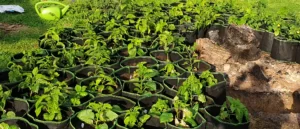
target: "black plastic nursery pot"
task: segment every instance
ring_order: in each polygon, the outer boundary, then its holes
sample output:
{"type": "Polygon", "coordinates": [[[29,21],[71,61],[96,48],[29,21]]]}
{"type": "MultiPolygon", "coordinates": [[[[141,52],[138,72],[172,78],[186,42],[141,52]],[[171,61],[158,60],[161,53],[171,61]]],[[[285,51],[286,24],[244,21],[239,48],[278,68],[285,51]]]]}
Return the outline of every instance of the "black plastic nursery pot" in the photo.
{"type": "MultiPolygon", "coordinates": [[[[80,111],[83,105],[88,102],[95,98],[92,94],[88,94],[87,96],[80,98],[80,100],[81,104],[77,105],[73,105],[70,100],[70,98],[69,98],[60,106],[68,107],[72,107],[72,109],[75,113],[76,112],[80,111]]],[[[71,92],[75,92],[73,89],[72,91],[68,91],[71,92]]]]}
{"type": "Polygon", "coordinates": [[[135,106],[136,104],[135,102],[127,98],[121,96],[109,95],[102,95],[98,96],[90,100],[75,108],[73,109],[78,111],[81,110],[86,109],[87,105],[90,103],[88,102],[95,102],[108,103],[112,105],[112,106],[117,105],[123,110],[114,110],[113,108],[113,111],[119,114],[126,113],[126,110],[128,110],[135,106]]]}
{"type": "MultiPolygon", "coordinates": [[[[32,53],[32,57],[33,56],[37,58],[41,58],[49,55],[48,51],[44,49],[37,49],[40,50],[39,52],[35,51],[32,53]]],[[[21,53],[18,53],[12,56],[11,60],[16,63],[21,62],[22,62],[21,58],[22,59],[24,55],[21,51],[21,53]]]]}
{"type": "Polygon", "coordinates": [[[163,93],[165,95],[168,97],[173,98],[177,95],[177,91],[179,88],[187,78],[167,78],[163,80],[163,84],[165,89],[163,93]]]}
{"type": "Polygon", "coordinates": [[[138,105],[139,105],[144,108],[148,110],[149,111],[151,109],[152,105],[153,105],[159,100],[157,99],[168,100],[168,104],[170,108],[171,107],[173,106],[173,100],[170,98],[160,94],[153,94],[149,96],[140,97],[142,98],[138,99],[138,105]]]}
{"type": "Polygon", "coordinates": [[[212,106],[208,106],[204,108],[201,112],[203,112],[204,116],[204,118],[209,122],[207,123],[212,123],[206,125],[207,127],[205,128],[210,129],[248,129],[249,127],[250,122],[246,122],[246,120],[244,120],[244,122],[239,124],[233,123],[231,123],[225,122],[215,117],[218,116],[220,114],[220,110],[221,106],[219,105],[214,105],[212,106]]]}
{"type": "MultiPolygon", "coordinates": [[[[122,84],[120,80],[116,78],[113,78],[116,83],[118,86],[119,87],[115,88],[113,93],[109,93],[106,91],[102,91],[102,93],[100,93],[96,91],[91,91],[88,87],[87,90],[95,96],[98,96],[103,94],[107,95],[108,94],[117,95],[121,95],[122,89],[122,84]]],[[[80,83],[80,85],[84,86],[88,86],[89,87],[90,82],[95,81],[98,77],[96,76],[94,76],[89,78],[83,79],[80,83]]]]}
{"type": "Polygon", "coordinates": [[[89,77],[92,76],[96,76],[97,74],[98,73],[103,71],[105,74],[110,76],[114,71],[114,69],[108,67],[104,67],[92,65],[91,66],[87,66],[82,68],[75,72],[76,82],[79,83],[84,79],[89,77]]]}
{"type": "MultiPolygon", "coordinates": [[[[212,65],[211,65],[204,61],[199,61],[201,62],[196,62],[192,65],[193,67],[193,72],[199,73],[209,70],[209,71],[213,71],[213,69],[212,65]]],[[[179,66],[180,66],[186,70],[188,70],[189,65],[191,64],[189,60],[190,59],[183,59],[177,62],[179,66]]]]}
{"type": "Polygon", "coordinates": [[[272,50],[273,42],[275,37],[274,33],[268,32],[266,31],[262,33],[262,40],[261,40],[259,48],[262,50],[267,52],[271,52],[272,50]]]}
{"type": "MultiPolygon", "coordinates": [[[[205,38],[206,33],[208,29],[209,28],[205,27],[203,28],[197,29],[197,33],[196,31],[197,35],[196,39],[203,38],[205,38]]],[[[195,40],[195,42],[196,42],[196,41],[195,40]]]]}
{"type": "Polygon", "coordinates": [[[182,32],[182,34],[185,38],[185,42],[189,45],[193,45],[195,43],[198,36],[198,34],[197,30],[193,30],[195,31],[190,31],[182,32]]]}
{"type": "Polygon", "coordinates": [[[14,87],[12,90],[11,96],[14,98],[16,98],[23,99],[27,101],[29,105],[30,108],[35,102],[36,101],[34,97],[33,97],[35,94],[40,95],[44,92],[43,91],[41,88],[38,93],[33,93],[30,97],[31,90],[28,88],[26,88],[22,89],[18,87],[14,87]]]}
{"type": "Polygon", "coordinates": [[[227,27],[222,24],[215,24],[213,25],[212,25],[207,29],[205,33],[205,37],[215,41],[216,42],[220,44],[222,44],[225,33],[225,31],[227,27]],[[212,32],[217,32],[217,35],[213,34],[209,34],[212,32]]]}
{"type": "MultiPolygon", "coordinates": [[[[70,125],[71,129],[94,129],[96,128],[92,125],[87,124],[79,119],[78,119],[77,115],[79,114],[77,112],[71,119],[70,125]]],[[[107,122],[106,124],[108,125],[108,129],[115,129],[115,128],[117,121],[116,119],[115,121],[107,122]]]]}
{"type": "Polygon", "coordinates": [[[116,70],[120,68],[121,68],[120,61],[121,63],[121,57],[119,56],[112,56],[110,62],[106,65],[104,65],[104,67],[108,67],[113,69],[116,70]]]}
{"type": "Polygon", "coordinates": [[[1,119],[0,122],[1,123],[3,122],[8,124],[9,125],[14,125],[20,128],[21,129],[38,129],[40,128],[36,125],[32,123],[31,123],[27,120],[21,117],[12,117],[14,118],[9,118],[1,119]]]}
{"type": "Polygon", "coordinates": [[[146,62],[145,66],[146,65],[148,67],[150,67],[158,63],[158,62],[155,58],[147,56],[139,56],[141,57],[136,57],[128,58],[122,61],[121,64],[122,67],[129,66],[137,66],[138,63],[142,62],[146,62]]]}
{"type": "MultiPolygon", "coordinates": [[[[300,42],[297,47],[296,54],[296,55],[300,55],[300,42]]],[[[296,56],[296,62],[300,64],[300,56],[296,56]]]]}
{"type": "MultiPolygon", "coordinates": [[[[128,48],[127,47],[123,47],[117,50],[117,54],[122,57],[129,57],[128,48]]],[[[144,51],[144,55],[138,55],[137,53],[137,56],[145,56],[147,53],[147,49],[142,47],[141,49],[144,51]]]]}
{"type": "Polygon", "coordinates": [[[126,66],[128,67],[123,67],[115,71],[113,74],[115,76],[122,80],[131,80],[133,76],[134,72],[134,71],[138,69],[137,67],[130,67],[126,66]]]}
{"type": "Polygon", "coordinates": [[[37,125],[41,129],[69,129],[70,127],[69,122],[71,117],[73,116],[74,112],[71,108],[67,108],[61,107],[62,119],[62,121],[46,121],[43,119],[43,115],[44,111],[41,112],[39,116],[36,117],[35,112],[35,106],[33,106],[27,115],[32,122],[37,125]]]}
{"type": "MultiPolygon", "coordinates": [[[[57,43],[56,41],[50,38],[45,40],[46,41],[42,41],[45,37],[45,35],[41,36],[38,40],[38,44],[40,48],[45,49],[48,51],[48,52],[53,50],[54,49],[60,49],[63,47],[61,46],[56,46],[56,48],[51,48],[51,46],[49,45],[45,45],[45,43],[43,44],[42,42],[46,42],[57,43]]],[[[70,42],[66,40],[60,40],[60,42],[62,42],[65,46],[67,48],[71,47],[73,44],[70,42]]]]}
{"type": "MultiPolygon", "coordinates": [[[[161,72],[159,76],[154,77],[153,80],[154,80],[160,83],[163,83],[163,80],[167,78],[171,78],[169,76],[165,76],[164,73],[165,72],[161,72]]],[[[176,73],[177,71],[180,75],[177,76],[179,76],[183,74],[186,72],[184,69],[179,66],[175,64],[174,66],[175,66],[176,73]]],[[[158,64],[153,67],[153,68],[157,69],[159,71],[165,67],[167,65],[165,64],[158,64]]]]}
{"type": "Polygon", "coordinates": [[[292,41],[282,40],[278,37],[274,39],[271,53],[271,57],[278,60],[286,61],[290,62],[294,62],[296,61],[297,53],[297,47],[299,44],[300,43],[296,41],[292,41]]]}
{"type": "Polygon", "coordinates": [[[167,52],[163,50],[157,50],[155,51],[151,51],[150,54],[152,57],[156,58],[159,62],[164,63],[168,60],[171,62],[176,62],[182,59],[183,59],[182,55],[181,55],[177,52],[172,51],[168,52],[167,52]]]}
{"type": "MultiPolygon", "coordinates": [[[[67,83],[68,85],[72,85],[74,82],[75,75],[70,71],[61,69],[58,69],[60,70],[55,71],[59,73],[59,76],[57,78],[58,81],[63,82],[63,81],[67,83]]],[[[47,75],[48,70],[44,69],[42,69],[38,71],[44,75],[47,75]]]]}
{"type": "MultiPolygon", "coordinates": [[[[168,97],[173,98],[176,96],[179,88],[187,78],[166,78],[163,82],[165,89],[163,93],[165,95],[168,97]]],[[[204,107],[210,105],[214,105],[215,103],[214,99],[208,95],[204,93],[205,94],[206,102],[201,104],[200,103],[200,107],[204,107]]],[[[197,100],[198,95],[194,95],[193,98],[195,100],[197,100]]]]}
{"type": "MultiPolygon", "coordinates": [[[[198,113],[194,114],[194,119],[196,122],[198,126],[190,128],[183,128],[186,129],[209,129],[205,127],[206,123],[206,118],[205,120],[201,114],[197,112],[198,113]]],[[[169,129],[184,129],[181,127],[177,127],[175,124],[174,119],[172,122],[168,123],[167,124],[166,128],[169,129]]],[[[174,114],[172,115],[175,116],[176,116],[176,113],[174,109],[169,112],[174,114]]]]}
{"type": "Polygon", "coordinates": [[[73,42],[79,45],[83,46],[85,42],[88,38],[76,37],[75,36],[72,40],[72,42],[73,42]]]}
{"type": "MultiPolygon", "coordinates": [[[[159,120],[159,117],[155,116],[152,116],[144,123],[143,128],[144,129],[165,129],[165,124],[161,124],[159,120]]],[[[120,115],[117,122],[116,129],[131,129],[126,127],[125,128],[124,120],[125,114],[121,114],[123,115],[120,115]]],[[[136,127],[135,127],[136,129],[138,128],[136,127]]]]}
{"type": "MultiPolygon", "coordinates": [[[[23,99],[17,98],[9,98],[6,100],[6,104],[4,108],[7,111],[13,111],[16,115],[18,117],[22,117],[26,115],[30,108],[30,107],[27,101],[23,99]]],[[[1,111],[0,116],[3,114],[1,111]]]]}
{"type": "MultiPolygon", "coordinates": [[[[208,87],[205,87],[204,94],[212,98],[216,104],[221,105],[226,101],[226,87],[228,84],[225,78],[225,75],[223,73],[213,72],[212,73],[214,77],[215,78],[216,78],[218,83],[216,85],[208,87]]],[[[190,74],[191,73],[187,72],[185,73],[180,77],[186,78],[190,76],[190,74]]],[[[202,73],[198,73],[199,77],[201,74],[202,73]]]]}
{"type": "Polygon", "coordinates": [[[17,86],[20,82],[24,81],[24,79],[20,79],[19,81],[11,82],[9,80],[9,74],[10,70],[8,69],[4,69],[0,70],[0,79],[1,77],[0,82],[0,84],[7,86],[10,90],[11,89],[17,86]]]}
{"type": "MultiPolygon", "coordinates": [[[[145,95],[138,94],[134,92],[134,88],[137,87],[133,84],[136,83],[140,83],[142,82],[130,81],[124,81],[122,93],[122,97],[123,96],[130,99],[137,101],[140,98],[144,96],[145,95]]],[[[156,86],[156,91],[150,93],[155,94],[160,94],[164,89],[164,87],[159,83],[155,81],[153,82],[155,82],[157,87],[156,86]]]]}

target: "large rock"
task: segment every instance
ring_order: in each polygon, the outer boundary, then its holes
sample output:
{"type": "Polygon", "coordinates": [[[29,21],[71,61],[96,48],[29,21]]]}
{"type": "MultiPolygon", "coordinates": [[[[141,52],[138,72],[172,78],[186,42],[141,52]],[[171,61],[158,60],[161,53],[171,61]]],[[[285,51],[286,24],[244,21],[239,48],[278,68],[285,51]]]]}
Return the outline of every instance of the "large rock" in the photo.
{"type": "Polygon", "coordinates": [[[227,73],[229,78],[230,84],[227,90],[228,95],[241,100],[246,106],[248,108],[251,115],[251,129],[294,129],[299,128],[300,118],[298,114],[300,111],[300,65],[292,63],[285,63],[272,59],[269,54],[262,52],[261,56],[257,60],[240,63],[235,58],[231,58],[233,53],[230,52],[208,39],[197,39],[197,50],[200,54],[199,58],[204,60],[216,66],[217,71],[227,73]]]}
{"type": "Polygon", "coordinates": [[[229,51],[233,56],[234,59],[239,62],[244,62],[248,60],[255,60],[259,58],[260,56],[260,52],[259,45],[260,43],[258,38],[254,31],[250,28],[250,27],[242,25],[244,26],[229,25],[225,30],[224,36],[220,38],[222,38],[221,43],[225,48],[229,50],[229,51]]]}

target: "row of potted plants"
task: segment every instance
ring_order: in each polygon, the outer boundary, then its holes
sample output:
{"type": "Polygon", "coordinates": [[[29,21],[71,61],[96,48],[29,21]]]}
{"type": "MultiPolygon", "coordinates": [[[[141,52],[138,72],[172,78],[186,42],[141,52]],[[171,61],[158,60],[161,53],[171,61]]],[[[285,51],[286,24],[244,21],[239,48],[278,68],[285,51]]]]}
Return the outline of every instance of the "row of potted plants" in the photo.
{"type": "MultiPolygon", "coordinates": [[[[96,98],[86,99],[85,96],[88,96],[88,92],[84,92],[88,87],[77,85],[75,88],[76,94],[72,94],[68,96],[69,101],[65,101],[64,95],[59,97],[57,94],[60,92],[57,87],[49,93],[45,93],[38,97],[35,102],[28,99],[29,105],[26,100],[16,98],[8,99],[4,97],[2,98],[3,104],[2,113],[8,115],[2,115],[3,119],[8,118],[19,121],[19,119],[14,119],[14,112],[21,117],[26,115],[29,120],[38,125],[39,128],[105,128],[114,128],[116,123],[117,128],[123,128],[146,127],[144,128],[161,127],[166,126],[171,128],[182,127],[191,127],[206,128],[205,120],[201,114],[209,112],[215,113],[215,111],[207,111],[204,109],[198,112],[199,109],[211,105],[215,108],[219,107],[214,105],[214,100],[207,96],[204,96],[201,92],[201,86],[206,83],[210,86],[214,87],[213,82],[218,81],[208,82],[202,81],[195,79],[195,76],[189,76],[186,81],[183,82],[173,100],[171,98],[161,95],[151,94],[154,93],[160,93],[158,92],[151,92],[151,86],[156,87],[148,81],[145,87],[144,94],[142,89],[133,89],[138,93],[142,94],[139,99],[128,97],[132,99],[137,99],[138,106],[135,106],[135,102],[129,99],[112,95],[108,95],[104,92],[96,98]],[[68,108],[68,104],[64,102],[72,102],[72,109],[68,108]],[[150,124],[154,122],[160,121],[161,124],[157,125],[150,124]],[[18,103],[11,105],[7,104],[11,102],[18,103]],[[176,122],[177,119],[181,120],[180,124],[176,122]],[[173,112],[175,117],[171,119],[173,112]],[[179,114],[183,111],[183,116],[179,114]],[[118,119],[124,121],[114,121],[118,119]],[[199,89],[195,88],[197,84],[199,89]],[[193,113],[189,115],[184,113],[193,113]],[[146,118],[142,120],[145,116],[146,118]],[[69,120],[71,121],[69,125],[69,120]]],[[[235,113],[234,109],[227,109],[219,108],[217,112],[223,112],[233,116],[236,115],[236,118],[232,118],[225,115],[213,116],[209,113],[207,115],[216,121],[225,121],[218,124],[223,126],[238,127],[242,125],[246,128],[249,123],[247,110],[239,101],[229,97],[228,100],[231,107],[236,104],[236,110],[240,110],[244,113],[241,117],[240,114],[233,114],[235,113]]],[[[1,94],[9,96],[10,90],[6,90],[1,94]]],[[[26,120],[22,122],[27,122],[28,129],[36,126],[28,127],[33,124],[29,124],[26,120]]],[[[125,96],[129,93],[123,94],[124,90],[120,95],[125,96]]],[[[226,101],[223,105],[223,107],[227,105],[226,101]]],[[[105,86],[109,87],[110,83],[105,86]]],[[[137,84],[136,88],[140,88],[137,84]]],[[[137,82],[134,79],[133,82],[137,82]]]]}

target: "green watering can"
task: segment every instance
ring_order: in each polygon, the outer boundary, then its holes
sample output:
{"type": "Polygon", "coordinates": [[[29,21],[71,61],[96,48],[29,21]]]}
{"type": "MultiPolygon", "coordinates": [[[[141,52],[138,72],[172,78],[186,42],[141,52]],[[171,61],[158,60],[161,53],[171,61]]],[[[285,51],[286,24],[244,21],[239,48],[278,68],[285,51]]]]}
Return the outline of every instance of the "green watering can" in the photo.
{"type": "Polygon", "coordinates": [[[42,1],[44,2],[40,2],[36,3],[35,8],[35,9],[37,13],[42,19],[49,20],[58,20],[66,13],[69,8],[69,5],[66,5],[59,2],[53,1],[42,1]],[[61,9],[60,7],[52,5],[53,6],[46,7],[42,7],[40,8],[38,7],[45,4],[55,4],[63,6],[65,8],[61,9]]]}

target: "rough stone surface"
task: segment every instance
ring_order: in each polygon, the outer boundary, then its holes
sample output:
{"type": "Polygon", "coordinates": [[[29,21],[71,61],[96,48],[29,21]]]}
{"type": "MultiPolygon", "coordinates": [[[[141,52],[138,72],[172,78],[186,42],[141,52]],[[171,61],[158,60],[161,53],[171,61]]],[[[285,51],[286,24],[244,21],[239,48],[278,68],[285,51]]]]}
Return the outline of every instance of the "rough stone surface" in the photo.
{"type": "Polygon", "coordinates": [[[231,55],[233,54],[209,39],[197,39],[197,52],[201,55],[198,57],[216,66],[216,70],[219,72],[223,72],[228,73],[230,84],[227,90],[228,95],[238,98],[247,106],[251,115],[251,129],[298,129],[299,127],[300,119],[298,113],[300,113],[300,64],[286,63],[272,59],[269,54],[262,52],[261,56],[257,60],[253,60],[244,62],[239,62],[231,55]]]}
{"type": "Polygon", "coordinates": [[[251,28],[247,26],[242,26],[230,25],[225,29],[225,33],[223,38],[222,36],[222,44],[225,48],[229,50],[229,51],[233,56],[234,59],[239,62],[244,62],[248,60],[255,60],[259,58],[260,56],[259,42],[259,38],[251,28]]]}

